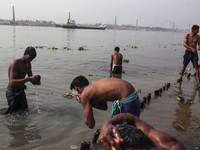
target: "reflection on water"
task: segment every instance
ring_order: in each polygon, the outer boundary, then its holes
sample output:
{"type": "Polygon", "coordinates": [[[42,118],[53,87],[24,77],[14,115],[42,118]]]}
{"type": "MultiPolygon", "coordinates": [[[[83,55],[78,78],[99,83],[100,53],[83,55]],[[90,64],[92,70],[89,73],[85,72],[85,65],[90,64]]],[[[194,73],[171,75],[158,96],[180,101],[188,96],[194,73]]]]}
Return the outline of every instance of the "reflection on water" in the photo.
{"type": "Polygon", "coordinates": [[[29,144],[28,149],[33,148],[39,147],[42,145],[41,141],[42,137],[41,137],[37,128],[36,123],[33,123],[31,119],[31,115],[25,114],[14,114],[12,115],[7,115],[5,119],[4,120],[5,124],[9,131],[9,135],[13,138],[10,142],[8,146],[9,147],[17,148],[18,147],[24,146],[28,144],[29,144]]]}
{"type": "MultiPolygon", "coordinates": [[[[174,123],[173,121],[173,127],[177,130],[187,130],[187,129],[190,125],[190,118],[192,114],[192,112],[191,108],[190,108],[192,104],[190,103],[184,103],[184,100],[183,100],[178,103],[179,108],[178,106],[176,110],[175,109],[176,114],[175,112],[176,119],[174,123]]],[[[178,89],[179,89],[178,95],[182,95],[184,94],[181,88],[182,81],[181,83],[180,81],[179,85],[178,89]]],[[[195,97],[196,93],[196,89],[191,96],[190,102],[191,101],[193,101],[195,97]]]]}
{"type": "Polygon", "coordinates": [[[110,77],[113,78],[117,78],[121,79],[122,77],[122,73],[113,73],[111,70],[110,75],[110,77]]]}

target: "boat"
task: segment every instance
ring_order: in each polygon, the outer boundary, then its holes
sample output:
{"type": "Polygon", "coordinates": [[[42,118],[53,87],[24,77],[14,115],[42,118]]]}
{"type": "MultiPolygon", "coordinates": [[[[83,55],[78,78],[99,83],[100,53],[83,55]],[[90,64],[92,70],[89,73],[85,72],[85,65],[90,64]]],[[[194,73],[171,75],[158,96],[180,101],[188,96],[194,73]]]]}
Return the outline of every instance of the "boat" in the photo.
{"type": "Polygon", "coordinates": [[[105,30],[106,29],[106,25],[102,25],[97,27],[95,26],[86,26],[76,25],[75,20],[70,19],[70,11],[69,13],[69,19],[66,20],[68,21],[64,24],[60,25],[56,25],[56,27],[61,27],[62,25],[63,28],[74,29],[90,29],[105,30]]]}

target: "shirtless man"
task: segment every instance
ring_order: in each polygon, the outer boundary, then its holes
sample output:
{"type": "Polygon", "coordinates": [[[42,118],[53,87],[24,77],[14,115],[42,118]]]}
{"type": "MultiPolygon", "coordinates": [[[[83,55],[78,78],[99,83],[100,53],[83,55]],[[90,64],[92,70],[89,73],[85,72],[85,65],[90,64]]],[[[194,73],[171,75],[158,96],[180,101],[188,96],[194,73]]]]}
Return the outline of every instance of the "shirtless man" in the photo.
{"type": "Polygon", "coordinates": [[[190,34],[186,34],[184,40],[184,47],[186,47],[186,50],[184,55],[183,66],[181,72],[180,78],[177,80],[178,82],[182,81],[182,77],[184,73],[185,69],[189,63],[191,61],[193,65],[194,69],[195,68],[197,79],[197,86],[199,86],[200,84],[199,75],[198,58],[197,48],[196,48],[198,43],[198,50],[200,50],[200,39],[199,35],[197,35],[199,32],[199,26],[195,25],[193,25],[192,28],[192,32],[190,34]]]}
{"type": "Polygon", "coordinates": [[[107,110],[108,108],[107,103],[108,101],[113,102],[112,109],[112,116],[114,116],[119,113],[130,113],[137,116],[138,118],[140,115],[140,101],[138,95],[135,91],[134,87],[129,83],[127,81],[116,78],[107,78],[94,81],[89,85],[89,81],[83,76],[77,76],[72,82],[70,88],[70,89],[74,91],[72,93],[75,100],[76,100],[83,105],[85,118],[85,124],[90,128],[94,128],[95,125],[95,121],[93,115],[92,107],[102,110],[107,110]]]}
{"type": "Polygon", "coordinates": [[[156,149],[161,148],[159,149],[166,150],[186,150],[186,147],[179,141],[173,137],[167,134],[160,131],[155,130],[154,128],[142,120],[131,114],[127,113],[122,113],[117,115],[110,120],[104,123],[101,128],[99,137],[97,143],[102,146],[105,150],[111,150],[111,147],[111,146],[115,148],[112,148],[112,149],[121,150],[123,150],[122,149],[118,143],[119,142],[124,142],[124,139],[122,139],[117,127],[113,126],[117,124],[122,124],[123,122],[127,122],[128,124],[133,126],[143,131],[143,132],[157,147],[156,149]],[[113,138],[114,137],[118,140],[114,140],[113,138]]]}
{"type": "Polygon", "coordinates": [[[33,84],[36,85],[40,85],[40,76],[38,75],[32,75],[31,64],[30,62],[36,57],[36,52],[35,48],[31,47],[27,47],[25,51],[23,56],[21,58],[17,59],[10,63],[8,70],[9,83],[7,89],[6,94],[8,106],[8,108],[5,113],[6,114],[15,112],[19,109],[24,109],[28,108],[28,106],[26,96],[24,90],[25,89],[26,89],[25,83],[29,81],[33,84]],[[24,77],[27,75],[28,75],[28,77],[24,77]]]}
{"type": "Polygon", "coordinates": [[[114,52],[111,56],[110,69],[113,73],[121,73],[122,71],[122,61],[123,57],[122,54],[119,53],[119,49],[120,51],[119,47],[115,47],[114,52]],[[113,59],[114,61],[114,66],[113,63],[113,59]]]}

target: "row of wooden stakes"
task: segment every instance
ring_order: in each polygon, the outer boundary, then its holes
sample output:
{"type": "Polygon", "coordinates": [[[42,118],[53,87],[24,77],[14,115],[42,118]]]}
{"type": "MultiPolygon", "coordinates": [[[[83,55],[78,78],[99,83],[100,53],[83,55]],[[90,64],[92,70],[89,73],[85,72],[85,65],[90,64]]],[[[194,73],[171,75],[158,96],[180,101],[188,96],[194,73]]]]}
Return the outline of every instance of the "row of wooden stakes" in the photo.
{"type": "MultiPolygon", "coordinates": [[[[160,89],[154,91],[154,97],[161,96],[161,95],[163,91],[168,90],[169,86],[170,88],[170,83],[165,84],[162,88],[158,88],[160,89]]],[[[142,98],[144,99],[140,101],[140,107],[142,110],[145,106],[145,103],[150,102],[151,98],[151,93],[147,93],[149,94],[145,97],[142,98]]]]}

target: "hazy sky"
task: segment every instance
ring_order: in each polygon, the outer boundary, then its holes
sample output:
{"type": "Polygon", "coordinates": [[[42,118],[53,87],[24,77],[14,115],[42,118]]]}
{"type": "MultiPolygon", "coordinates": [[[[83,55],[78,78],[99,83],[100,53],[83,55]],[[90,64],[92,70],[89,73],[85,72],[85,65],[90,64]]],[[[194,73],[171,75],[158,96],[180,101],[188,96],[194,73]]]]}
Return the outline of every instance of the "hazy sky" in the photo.
{"type": "Polygon", "coordinates": [[[71,19],[73,19],[78,23],[85,24],[83,23],[92,24],[98,23],[107,24],[114,24],[115,20],[115,16],[117,16],[117,24],[120,25],[127,24],[136,25],[136,19],[138,19],[138,24],[141,26],[160,27],[169,28],[173,28],[173,23],[175,24],[175,28],[182,29],[189,29],[194,24],[200,25],[200,0],[0,0],[0,19],[12,19],[12,6],[16,7],[15,8],[15,19],[18,20],[42,20],[53,21],[57,23],[65,23],[68,18],[70,10],[71,15],[71,19]]]}

